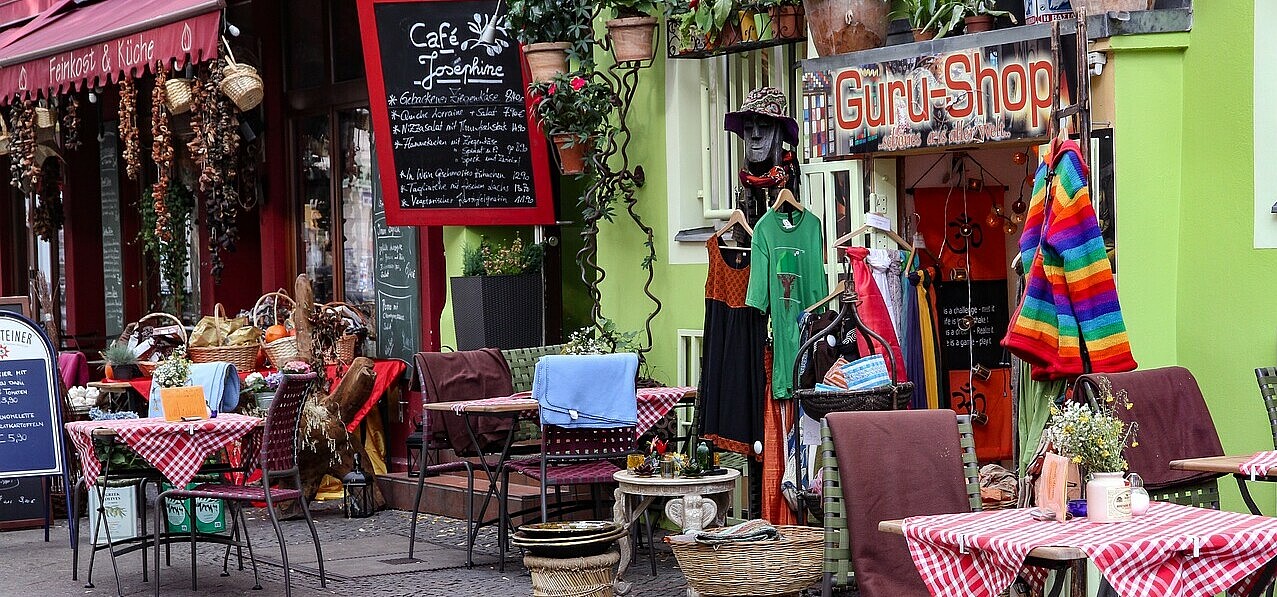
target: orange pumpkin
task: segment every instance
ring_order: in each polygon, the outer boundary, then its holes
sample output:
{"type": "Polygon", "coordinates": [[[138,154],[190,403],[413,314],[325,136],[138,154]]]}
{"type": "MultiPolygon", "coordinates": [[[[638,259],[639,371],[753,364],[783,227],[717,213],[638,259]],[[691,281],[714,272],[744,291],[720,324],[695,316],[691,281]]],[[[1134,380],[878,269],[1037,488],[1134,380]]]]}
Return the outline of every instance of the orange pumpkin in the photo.
{"type": "Polygon", "coordinates": [[[290,332],[286,326],[280,324],[276,324],[267,328],[265,332],[265,340],[268,344],[282,338],[289,336],[290,332]]]}

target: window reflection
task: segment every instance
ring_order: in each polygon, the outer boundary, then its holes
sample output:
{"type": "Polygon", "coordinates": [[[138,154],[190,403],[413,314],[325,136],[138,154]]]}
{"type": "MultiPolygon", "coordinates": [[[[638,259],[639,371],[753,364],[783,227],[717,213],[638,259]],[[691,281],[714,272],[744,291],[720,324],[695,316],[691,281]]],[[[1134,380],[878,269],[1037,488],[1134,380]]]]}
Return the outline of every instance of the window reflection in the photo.
{"type": "Polygon", "coordinates": [[[373,195],[372,137],[368,109],[360,108],[339,113],[339,128],[342,138],[342,155],[341,210],[343,221],[343,286],[345,302],[358,306],[366,312],[371,312],[374,300],[374,243],[372,231],[373,195]]]}
{"type": "Polygon", "coordinates": [[[326,115],[305,117],[299,121],[299,137],[297,146],[301,171],[300,189],[302,202],[302,212],[305,271],[313,286],[315,301],[323,303],[332,301],[334,294],[331,169],[328,119],[326,115]]]}

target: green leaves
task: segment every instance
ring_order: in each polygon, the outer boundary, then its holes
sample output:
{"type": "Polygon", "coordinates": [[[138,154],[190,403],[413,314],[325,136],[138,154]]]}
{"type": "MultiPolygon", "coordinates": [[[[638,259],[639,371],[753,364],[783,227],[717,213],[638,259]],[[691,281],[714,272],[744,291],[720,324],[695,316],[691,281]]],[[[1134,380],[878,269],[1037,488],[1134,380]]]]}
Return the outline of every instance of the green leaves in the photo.
{"type": "Polygon", "coordinates": [[[509,20],[520,42],[526,44],[556,42],[566,42],[570,44],[569,57],[587,64],[592,64],[593,18],[593,6],[585,0],[509,0],[509,20]]]}

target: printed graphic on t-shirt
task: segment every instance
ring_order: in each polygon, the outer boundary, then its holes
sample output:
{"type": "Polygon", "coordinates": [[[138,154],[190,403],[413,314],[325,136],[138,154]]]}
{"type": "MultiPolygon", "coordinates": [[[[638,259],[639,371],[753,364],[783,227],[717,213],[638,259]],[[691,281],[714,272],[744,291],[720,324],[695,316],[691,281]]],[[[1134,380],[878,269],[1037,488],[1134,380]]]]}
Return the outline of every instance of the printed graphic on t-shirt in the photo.
{"type": "Polygon", "coordinates": [[[800,257],[804,254],[802,249],[791,247],[778,247],[773,250],[773,260],[777,278],[783,290],[782,299],[788,302],[794,302],[798,300],[794,295],[796,285],[801,279],[799,268],[800,257]]]}

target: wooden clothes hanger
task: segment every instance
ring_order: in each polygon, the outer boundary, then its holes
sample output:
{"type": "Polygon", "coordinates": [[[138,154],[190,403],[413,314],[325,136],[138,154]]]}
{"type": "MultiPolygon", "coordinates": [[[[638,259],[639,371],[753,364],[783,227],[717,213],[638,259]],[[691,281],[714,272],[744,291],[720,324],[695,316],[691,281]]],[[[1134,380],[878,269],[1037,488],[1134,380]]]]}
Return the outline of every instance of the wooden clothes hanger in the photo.
{"type": "Polygon", "coordinates": [[[846,288],[846,281],[840,279],[835,285],[830,293],[830,294],[809,306],[804,310],[808,312],[814,312],[815,309],[835,299],[845,292],[846,288]]]}
{"type": "MultiPolygon", "coordinates": [[[[746,216],[742,210],[736,208],[732,213],[724,226],[711,235],[711,238],[716,239],[720,238],[730,229],[737,226],[741,228],[752,237],[754,233],[753,229],[749,225],[746,216]]],[[[720,248],[729,250],[748,251],[752,249],[748,247],[726,246],[720,245],[720,248]]]]}
{"type": "Polygon", "coordinates": [[[782,189],[777,198],[769,208],[774,211],[779,211],[779,208],[785,204],[790,204],[796,211],[804,211],[804,208],[802,204],[798,202],[792,192],[788,189],[782,189]]]}
{"type": "Polygon", "coordinates": [[[836,239],[833,244],[834,248],[842,247],[848,242],[856,238],[861,235],[872,232],[880,232],[884,234],[899,245],[904,250],[912,252],[914,248],[911,244],[890,229],[881,229],[870,224],[866,224],[857,229],[836,239]]]}

